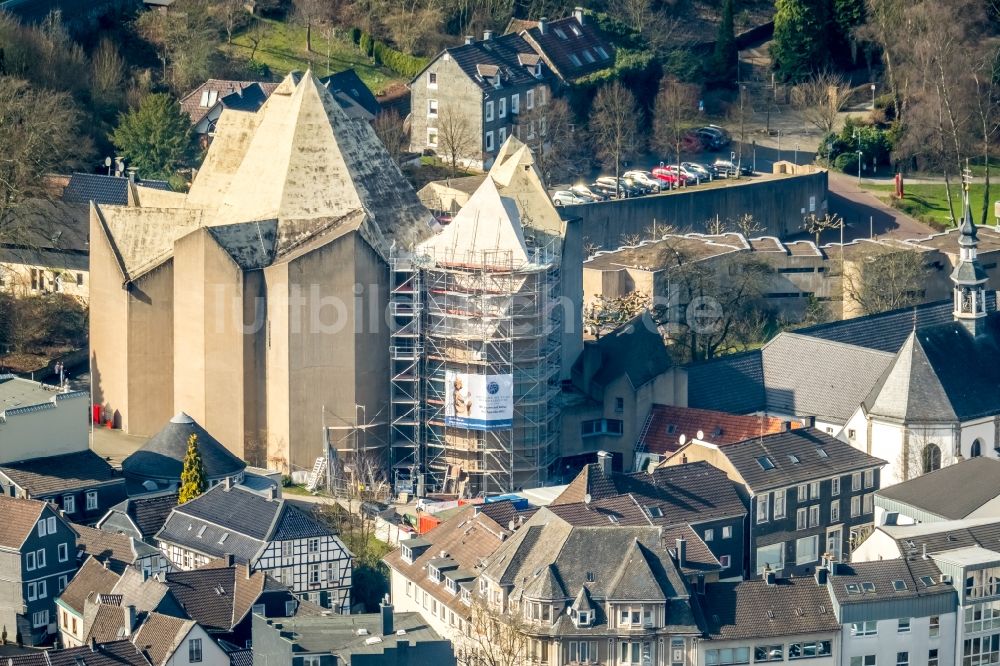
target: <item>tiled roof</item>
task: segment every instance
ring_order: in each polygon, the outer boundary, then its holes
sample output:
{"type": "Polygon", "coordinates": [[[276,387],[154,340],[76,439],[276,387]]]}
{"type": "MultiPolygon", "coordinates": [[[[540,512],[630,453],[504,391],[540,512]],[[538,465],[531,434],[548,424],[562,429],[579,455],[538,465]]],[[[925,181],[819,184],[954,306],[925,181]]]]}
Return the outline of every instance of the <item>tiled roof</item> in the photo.
{"type": "Polygon", "coordinates": [[[150,538],[160,530],[173,508],[177,505],[178,496],[175,492],[162,495],[141,496],[128,499],[112,507],[109,511],[124,513],[139,531],[139,536],[144,539],[150,538]]]}
{"type": "Polygon", "coordinates": [[[177,618],[157,613],[150,613],[138,630],[133,638],[134,645],[148,654],[153,665],[160,666],[166,662],[173,654],[186,636],[196,624],[194,620],[177,618]]]}
{"type": "Polygon", "coordinates": [[[253,649],[240,649],[228,653],[231,666],[253,666],[253,649]]]}
{"type": "Polygon", "coordinates": [[[502,528],[507,528],[511,520],[527,520],[537,509],[537,507],[529,507],[523,510],[518,510],[512,501],[504,500],[504,501],[484,503],[479,510],[480,514],[493,520],[496,524],[502,528]]]}
{"type": "Polygon", "coordinates": [[[721,447],[720,451],[726,456],[742,477],[747,486],[755,493],[771,489],[795,485],[824,477],[872,468],[882,467],[885,461],[867,454],[844,442],[814,428],[805,428],[754,439],[721,447]],[[764,465],[758,459],[766,458],[770,461],[770,465],[764,465]]]}
{"type": "Polygon", "coordinates": [[[702,605],[710,639],[732,640],[743,639],[756,639],[804,634],[832,633],[841,631],[841,627],[835,615],[826,587],[818,585],[812,577],[794,579],[778,579],[773,586],[762,580],[753,580],[736,583],[711,583],[707,585],[702,605]]]}
{"type": "Polygon", "coordinates": [[[605,526],[612,525],[635,526],[645,526],[652,525],[650,518],[644,510],[639,506],[631,495],[626,494],[594,499],[589,502],[550,504],[548,509],[571,525],[578,526],[605,526]]]}
{"type": "Polygon", "coordinates": [[[690,365],[686,367],[688,384],[688,407],[723,411],[742,414],[766,410],[762,353],[760,349],[742,353],[727,355],[714,360],[690,365]]]}
{"type": "Polygon", "coordinates": [[[98,602],[92,597],[85,601],[84,617],[85,641],[109,642],[127,637],[134,628],[128,626],[129,618],[127,609],[119,605],[113,605],[98,602]]]}
{"type": "Polygon", "coordinates": [[[248,577],[246,565],[207,567],[189,571],[174,571],[166,575],[165,582],[189,615],[208,631],[229,632],[245,617],[264,590],[266,575],[262,571],[251,572],[248,577]]]}
{"type": "Polygon", "coordinates": [[[192,435],[197,437],[198,446],[207,479],[213,479],[237,474],[246,468],[246,463],[232,453],[192,418],[182,412],[175,416],[140,448],[125,459],[122,464],[123,472],[130,477],[161,479],[180,479],[188,440],[192,435]]]}
{"type": "Polygon", "coordinates": [[[923,596],[944,594],[949,595],[955,594],[955,588],[950,584],[940,582],[940,572],[933,566],[933,573],[923,566],[916,575],[911,568],[911,562],[901,558],[867,562],[839,563],[835,565],[835,574],[830,576],[830,589],[836,597],[839,604],[862,604],[877,600],[910,599],[923,596]],[[930,575],[931,586],[926,585],[927,581],[919,578],[930,575]]]}
{"type": "Polygon", "coordinates": [[[128,640],[116,640],[111,642],[100,643],[94,646],[86,645],[78,647],[54,650],[47,650],[10,657],[3,657],[2,662],[11,666],[152,666],[146,655],[128,640]]]}
{"type": "Polygon", "coordinates": [[[183,112],[190,116],[192,124],[198,123],[215,104],[219,100],[232,93],[240,91],[255,84],[253,81],[240,81],[216,79],[209,79],[180,99],[180,105],[183,112]],[[209,100],[213,103],[206,106],[202,104],[202,93],[208,93],[212,95],[209,100]]]}
{"type": "MultiPolygon", "coordinates": [[[[686,543],[685,548],[686,552],[684,563],[680,567],[684,574],[701,573],[721,570],[721,564],[701,537],[688,525],[680,525],[665,529],[663,535],[664,543],[676,554],[676,543],[678,538],[683,538],[686,543]]],[[[741,566],[738,562],[730,564],[733,568],[741,566]]]]}
{"type": "Polygon", "coordinates": [[[108,561],[108,567],[119,574],[141,557],[159,555],[159,551],[153,547],[128,535],[109,532],[81,525],[74,525],[74,530],[78,533],[77,550],[93,557],[102,562],[108,561]]]}
{"type": "Polygon", "coordinates": [[[995,519],[971,519],[901,526],[882,526],[878,528],[896,541],[901,556],[916,559],[922,558],[924,550],[930,555],[963,548],[976,547],[995,549],[1000,542],[1000,520],[995,519]]]}
{"type": "Polygon", "coordinates": [[[4,527],[0,532],[0,547],[9,548],[19,550],[41,516],[47,503],[41,501],[10,497],[4,494],[0,494],[0,513],[3,517],[4,527]]]}
{"type": "Polygon", "coordinates": [[[560,19],[546,22],[544,34],[540,24],[525,29],[521,34],[526,40],[563,79],[572,80],[599,70],[613,67],[615,62],[615,50],[612,45],[602,38],[597,29],[585,20],[581,25],[573,15],[560,19]]]}
{"type": "Polygon", "coordinates": [[[90,557],[86,559],[81,567],[69,582],[59,598],[67,605],[79,613],[83,613],[85,599],[92,593],[104,594],[110,593],[119,578],[118,574],[108,569],[94,558],[90,557]]]}
{"type": "Polygon", "coordinates": [[[935,515],[947,520],[960,520],[968,517],[984,505],[1000,495],[1000,460],[984,456],[962,461],[879,490],[877,496],[909,505],[923,512],[935,515]],[[955,492],[960,487],[962,492],[955,492]]]}
{"type": "MultiPolygon", "coordinates": [[[[679,439],[683,435],[688,441],[703,433],[701,439],[720,445],[737,442],[759,435],[780,432],[785,422],[781,419],[763,416],[744,416],[719,411],[654,404],[651,408],[641,441],[647,452],[662,455],[672,453],[680,447],[679,439]]],[[[793,427],[798,427],[798,423],[793,423],[793,427]]]]}
{"type": "Polygon", "coordinates": [[[360,106],[371,115],[377,115],[381,108],[375,97],[353,69],[349,69],[319,79],[320,82],[329,89],[343,106],[342,102],[336,93],[341,93],[360,106]]]}
{"type": "Polygon", "coordinates": [[[603,388],[617,378],[625,376],[634,388],[641,387],[669,369],[671,365],[671,359],[662,338],[649,314],[644,312],[618,328],[604,335],[598,340],[586,343],[583,352],[574,364],[572,371],[574,383],[591,396],[600,395],[600,391],[590,390],[591,385],[603,388]]]}
{"type": "MultiPolygon", "coordinates": [[[[129,178],[97,174],[73,173],[62,195],[62,201],[68,203],[88,203],[92,201],[104,205],[128,205],[128,190],[130,182],[129,178]]],[[[135,184],[154,189],[169,191],[170,187],[166,181],[156,180],[137,180],[135,184]]]]}
{"type": "Polygon", "coordinates": [[[66,491],[81,489],[118,480],[124,485],[124,479],[106,461],[90,449],[84,451],[17,462],[0,464],[0,471],[18,486],[28,491],[33,497],[43,497],[66,491]]]}
{"type": "Polygon", "coordinates": [[[485,90],[494,89],[492,82],[484,79],[479,70],[481,65],[496,66],[500,72],[501,80],[501,89],[506,85],[521,86],[534,84],[540,82],[518,60],[518,55],[534,53],[531,46],[518,34],[507,34],[487,40],[479,41],[445,50],[467,76],[485,90]]]}

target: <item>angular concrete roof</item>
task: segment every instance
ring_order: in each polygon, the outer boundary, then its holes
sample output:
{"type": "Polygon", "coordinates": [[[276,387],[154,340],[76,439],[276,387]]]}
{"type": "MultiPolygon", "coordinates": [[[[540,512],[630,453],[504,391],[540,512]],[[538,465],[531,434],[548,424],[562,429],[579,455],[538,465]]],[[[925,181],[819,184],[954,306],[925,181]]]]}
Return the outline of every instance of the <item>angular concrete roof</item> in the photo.
{"type": "Polygon", "coordinates": [[[184,412],[180,412],[140,448],[122,461],[122,469],[127,476],[143,479],[180,479],[187,450],[187,441],[193,435],[197,436],[197,445],[204,466],[206,479],[213,480],[237,474],[245,468],[246,464],[230,452],[199,424],[184,412]]]}

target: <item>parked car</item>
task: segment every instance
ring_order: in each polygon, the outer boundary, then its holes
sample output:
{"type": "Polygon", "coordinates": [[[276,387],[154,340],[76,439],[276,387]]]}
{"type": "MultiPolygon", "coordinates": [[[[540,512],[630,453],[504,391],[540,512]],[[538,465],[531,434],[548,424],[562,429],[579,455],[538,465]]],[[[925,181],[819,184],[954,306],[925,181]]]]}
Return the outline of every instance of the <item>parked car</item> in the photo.
{"type": "Polygon", "coordinates": [[[589,189],[606,199],[614,199],[623,198],[625,193],[620,191],[615,187],[614,183],[607,184],[596,181],[589,185],[589,189]]]}
{"type": "Polygon", "coordinates": [[[617,178],[610,176],[603,176],[598,178],[596,182],[614,190],[617,184],[618,191],[622,193],[624,197],[632,197],[641,196],[646,193],[644,190],[628,183],[624,178],[617,178]]]}
{"type": "Polygon", "coordinates": [[[636,170],[624,172],[623,177],[626,181],[638,186],[646,189],[648,193],[655,193],[660,191],[662,183],[648,171],[636,170]]]}
{"type": "Polygon", "coordinates": [[[681,166],[698,177],[702,181],[710,181],[717,177],[717,172],[713,166],[692,162],[682,162],[681,166]]]}
{"type": "Polygon", "coordinates": [[[720,150],[728,146],[731,142],[728,132],[718,126],[710,125],[694,130],[700,138],[705,149],[710,150],[720,150]]]}
{"type": "Polygon", "coordinates": [[[752,168],[735,163],[731,160],[721,159],[715,161],[713,165],[719,172],[721,177],[735,177],[737,174],[745,176],[750,176],[754,174],[752,168]]]}
{"type": "Polygon", "coordinates": [[[699,176],[691,171],[682,166],[679,169],[677,164],[665,164],[661,163],[660,167],[669,172],[675,174],[679,172],[681,185],[696,185],[701,180],[699,176]]]}
{"type": "Polygon", "coordinates": [[[570,190],[561,190],[555,192],[552,196],[553,205],[560,206],[577,205],[589,203],[593,203],[593,199],[581,196],[570,190]]]}
{"type": "Polygon", "coordinates": [[[595,192],[585,184],[580,183],[570,187],[570,191],[579,197],[587,198],[594,202],[603,201],[607,199],[607,197],[595,192]]]}
{"type": "Polygon", "coordinates": [[[681,182],[676,173],[662,166],[653,168],[651,172],[653,176],[662,182],[664,187],[672,187],[677,186],[681,182]]]}

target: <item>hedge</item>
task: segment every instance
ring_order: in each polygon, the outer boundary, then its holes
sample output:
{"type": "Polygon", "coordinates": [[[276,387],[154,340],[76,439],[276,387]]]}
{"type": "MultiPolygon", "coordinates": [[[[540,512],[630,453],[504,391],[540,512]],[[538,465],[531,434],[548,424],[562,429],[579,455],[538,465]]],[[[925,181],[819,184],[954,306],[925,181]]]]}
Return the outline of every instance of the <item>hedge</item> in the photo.
{"type": "Polygon", "coordinates": [[[429,59],[410,55],[393,48],[386,44],[375,39],[368,33],[353,27],[350,31],[351,39],[365,56],[373,59],[375,63],[391,70],[402,76],[413,78],[428,64],[429,59]]]}

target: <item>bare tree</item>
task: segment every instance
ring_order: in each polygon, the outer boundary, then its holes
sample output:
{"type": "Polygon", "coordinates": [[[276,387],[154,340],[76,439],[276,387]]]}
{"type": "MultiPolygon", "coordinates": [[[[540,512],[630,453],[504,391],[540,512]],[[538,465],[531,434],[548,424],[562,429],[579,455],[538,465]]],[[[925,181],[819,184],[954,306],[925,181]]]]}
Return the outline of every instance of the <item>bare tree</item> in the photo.
{"type": "Polygon", "coordinates": [[[756,220],[753,215],[749,213],[745,213],[737,218],[734,222],[735,229],[741,233],[745,237],[749,239],[755,234],[764,231],[765,227],[756,220]]]}
{"type": "Polygon", "coordinates": [[[724,234],[727,230],[729,220],[721,218],[718,214],[713,218],[707,219],[705,223],[706,232],[710,235],[719,235],[724,234]]]}
{"type": "Polygon", "coordinates": [[[629,159],[639,150],[641,142],[638,129],[636,101],[632,92],[617,80],[600,88],[595,98],[590,118],[590,132],[593,143],[599,157],[609,169],[613,166],[616,178],[620,177],[622,162],[629,159]]]}
{"type": "Polygon", "coordinates": [[[250,22],[248,29],[245,35],[251,46],[251,50],[249,60],[253,61],[261,43],[271,34],[271,24],[268,22],[258,17],[253,17],[250,22]]]}
{"type": "Polygon", "coordinates": [[[583,240],[583,251],[585,259],[588,259],[592,257],[599,251],[602,249],[601,245],[593,242],[587,236],[583,240]]]}
{"type": "Polygon", "coordinates": [[[116,106],[120,103],[123,93],[122,89],[125,71],[124,59],[120,56],[116,47],[112,41],[106,38],[101,40],[91,58],[92,78],[92,93],[95,99],[110,106],[116,106]]]}
{"type": "Polygon", "coordinates": [[[329,4],[326,0],[293,0],[294,16],[300,23],[306,27],[306,52],[313,52],[312,41],[312,34],[314,26],[326,17],[329,4]]]}
{"type": "Polygon", "coordinates": [[[622,296],[614,297],[606,297],[598,294],[592,304],[584,309],[583,316],[585,329],[598,338],[605,334],[618,328],[649,308],[651,301],[650,296],[638,291],[632,291],[622,296]]]}
{"type": "Polygon", "coordinates": [[[246,9],[246,0],[219,0],[216,9],[217,15],[226,33],[228,46],[232,44],[233,33],[245,23],[249,16],[249,14],[246,9]]]}
{"type": "Polygon", "coordinates": [[[825,134],[833,131],[839,114],[845,106],[851,94],[851,89],[847,80],[839,74],[826,72],[813,75],[809,80],[795,86],[792,91],[792,101],[808,122],[825,134]]]}
{"type": "Polygon", "coordinates": [[[888,252],[881,252],[864,257],[848,266],[844,266],[842,275],[844,296],[857,304],[863,314],[868,315],[912,306],[920,302],[923,294],[923,285],[927,272],[922,254],[916,250],[896,249],[888,252]]]}
{"type": "Polygon", "coordinates": [[[655,101],[655,108],[653,120],[653,144],[661,153],[673,155],[673,160],[680,172],[682,141],[690,123],[697,116],[698,100],[698,92],[695,86],[683,83],[672,77],[665,77],[661,82],[655,101]]]}
{"type": "Polygon", "coordinates": [[[464,115],[446,110],[439,115],[438,122],[438,150],[445,156],[451,167],[452,177],[456,174],[459,161],[473,156],[478,145],[478,134],[464,115]]]}
{"type": "Polygon", "coordinates": [[[582,137],[583,131],[575,125],[572,113],[566,101],[560,98],[554,98],[543,104],[536,103],[532,109],[518,115],[517,120],[520,130],[520,136],[532,149],[535,162],[547,183],[566,176],[575,175],[587,160],[581,154],[581,148],[587,144],[582,137]]]}
{"type": "Polygon", "coordinates": [[[669,234],[674,233],[676,229],[674,225],[667,223],[659,222],[654,218],[650,225],[644,228],[643,232],[649,239],[658,240],[669,234]]]}
{"type": "Polygon", "coordinates": [[[831,229],[838,229],[842,226],[843,222],[842,218],[834,214],[827,213],[821,217],[812,212],[804,218],[803,222],[802,229],[815,237],[815,242],[817,246],[820,244],[820,238],[823,231],[831,229]]]}
{"type": "Polygon", "coordinates": [[[459,642],[459,662],[464,666],[519,666],[527,661],[525,640],[527,631],[526,624],[516,610],[506,613],[489,606],[486,600],[478,595],[474,595],[469,618],[467,636],[459,642]]]}
{"type": "Polygon", "coordinates": [[[402,119],[397,111],[389,108],[378,113],[373,122],[373,128],[389,155],[396,164],[400,166],[405,147],[408,143],[402,119]]]}

